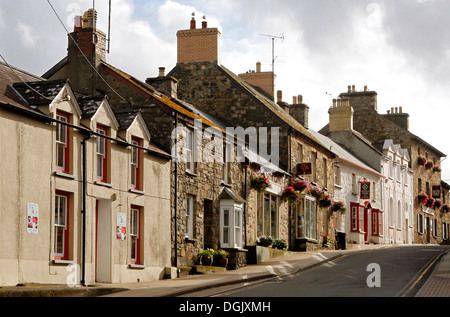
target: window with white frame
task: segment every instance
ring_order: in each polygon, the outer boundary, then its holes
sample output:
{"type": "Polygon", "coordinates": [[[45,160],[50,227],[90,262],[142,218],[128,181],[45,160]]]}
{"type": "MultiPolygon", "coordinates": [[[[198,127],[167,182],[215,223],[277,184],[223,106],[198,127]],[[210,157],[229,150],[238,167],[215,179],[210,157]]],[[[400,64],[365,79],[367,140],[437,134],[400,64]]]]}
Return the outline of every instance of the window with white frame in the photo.
{"type": "Polygon", "coordinates": [[[372,212],[372,234],[375,235],[382,236],[383,234],[383,212],[377,209],[373,209],[372,212]]]}
{"type": "Polygon", "coordinates": [[[243,241],[242,237],[243,233],[242,220],[243,215],[242,212],[242,204],[237,204],[232,201],[227,200],[220,202],[220,244],[222,248],[243,248],[243,241]]]}
{"type": "Polygon", "coordinates": [[[422,214],[418,214],[417,224],[418,228],[417,227],[418,231],[419,234],[423,234],[424,232],[424,216],[422,214]]]}
{"type": "Polygon", "coordinates": [[[55,204],[54,227],[54,255],[55,259],[66,260],[68,259],[69,233],[69,227],[68,223],[69,215],[69,194],[57,191],[55,197],[55,204]]]}
{"type": "Polygon", "coordinates": [[[341,186],[341,173],[340,166],[336,164],[334,166],[334,181],[335,185],[341,186]]]}
{"type": "Polygon", "coordinates": [[[130,263],[133,264],[141,264],[141,252],[140,248],[141,236],[141,232],[140,228],[141,224],[141,212],[140,207],[132,206],[130,209],[130,238],[131,242],[130,263]]]}
{"type": "Polygon", "coordinates": [[[262,214],[258,218],[258,227],[262,230],[257,234],[267,236],[278,237],[278,221],[279,211],[278,213],[279,205],[279,197],[275,195],[265,192],[262,198],[263,199],[262,208],[262,214]]]}
{"type": "Polygon", "coordinates": [[[189,172],[193,173],[195,172],[194,167],[194,148],[193,135],[193,131],[189,130],[186,130],[186,139],[185,143],[184,150],[186,154],[186,170],[189,172]]]}
{"type": "Polygon", "coordinates": [[[351,231],[365,232],[364,231],[364,206],[361,205],[356,203],[352,203],[350,204],[351,212],[350,217],[351,217],[350,221],[351,225],[351,231]]]}
{"type": "Polygon", "coordinates": [[[297,238],[317,239],[317,219],[316,215],[317,215],[316,201],[313,197],[305,196],[300,203],[297,208],[297,238]]]}
{"type": "Polygon", "coordinates": [[[437,231],[437,220],[435,217],[432,221],[432,229],[433,237],[437,238],[438,234],[437,231]]]}
{"type": "Polygon", "coordinates": [[[136,137],[132,137],[131,144],[133,145],[131,148],[131,173],[130,184],[132,189],[140,190],[143,188],[142,183],[141,170],[143,165],[141,161],[142,161],[142,154],[141,156],[142,151],[140,148],[142,145],[142,140],[136,137]]]}
{"type": "MultiPolygon", "coordinates": [[[[70,153],[69,144],[69,129],[67,125],[61,123],[57,123],[56,126],[56,168],[59,172],[69,173],[69,151],[70,153]]],[[[62,122],[66,123],[70,123],[70,114],[65,113],[58,111],[56,115],[56,119],[62,122]]]]}
{"type": "Polygon", "coordinates": [[[107,175],[107,163],[106,140],[103,136],[107,136],[107,131],[105,127],[98,126],[96,132],[99,134],[96,139],[96,143],[97,165],[97,180],[102,181],[102,182],[106,181],[107,175]]]}
{"type": "Polygon", "coordinates": [[[190,195],[186,195],[186,204],[185,229],[185,237],[190,239],[194,238],[194,232],[193,228],[194,220],[194,196],[190,195]]]}

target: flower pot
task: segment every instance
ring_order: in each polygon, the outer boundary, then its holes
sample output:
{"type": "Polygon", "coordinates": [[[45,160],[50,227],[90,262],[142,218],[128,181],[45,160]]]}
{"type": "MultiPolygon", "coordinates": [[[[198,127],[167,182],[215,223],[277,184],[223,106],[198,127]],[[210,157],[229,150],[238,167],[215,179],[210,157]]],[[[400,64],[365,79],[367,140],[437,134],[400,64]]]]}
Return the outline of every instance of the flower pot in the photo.
{"type": "Polygon", "coordinates": [[[215,259],[215,264],[220,267],[225,267],[226,269],[228,262],[228,258],[219,258],[215,259]]]}
{"type": "Polygon", "coordinates": [[[200,257],[200,265],[207,266],[211,266],[213,261],[213,259],[208,257],[200,257]]]}

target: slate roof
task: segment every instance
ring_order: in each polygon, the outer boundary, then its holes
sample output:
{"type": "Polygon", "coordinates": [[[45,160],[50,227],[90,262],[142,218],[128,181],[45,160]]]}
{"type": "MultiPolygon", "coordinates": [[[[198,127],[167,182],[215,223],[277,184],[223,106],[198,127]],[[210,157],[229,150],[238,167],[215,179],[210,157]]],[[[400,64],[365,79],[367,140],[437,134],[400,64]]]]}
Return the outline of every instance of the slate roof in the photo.
{"type": "Polygon", "coordinates": [[[88,118],[93,116],[97,111],[101,105],[105,98],[104,96],[97,96],[93,97],[89,96],[77,96],[77,101],[79,105],[82,112],[82,118],[88,118]]]}
{"type": "Polygon", "coordinates": [[[114,112],[117,119],[119,123],[119,128],[120,130],[124,130],[128,129],[136,118],[136,117],[139,113],[139,110],[119,110],[114,112]]]}
{"type": "Polygon", "coordinates": [[[330,151],[331,151],[337,155],[337,157],[354,165],[377,175],[383,177],[380,173],[366,164],[360,160],[347,150],[343,147],[329,138],[313,130],[309,129],[309,132],[312,134],[328,147],[330,151]]]}
{"type": "Polygon", "coordinates": [[[243,198],[232,190],[230,188],[224,187],[219,195],[219,199],[228,200],[233,200],[240,203],[245,203],[245,199],[243,198]]]}
{"type": "Polygon", "coordinates": [[[44,81],[40,80],[38,81],[23,83],[21,82],[17,83],[17,82],[12,85],[15,90],[27,101],[30,106],[34,106],[45,105],[50,104],[52,100],[56,98],[56,97],[68,82],[67,80],[60,80],[44,81]]]}

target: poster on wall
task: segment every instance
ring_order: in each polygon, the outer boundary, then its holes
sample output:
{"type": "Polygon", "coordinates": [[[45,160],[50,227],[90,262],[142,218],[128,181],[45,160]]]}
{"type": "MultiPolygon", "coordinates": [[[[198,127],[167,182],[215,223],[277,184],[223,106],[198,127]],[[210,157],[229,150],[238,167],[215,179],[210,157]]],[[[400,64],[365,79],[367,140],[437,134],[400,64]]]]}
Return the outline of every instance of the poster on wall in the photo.
{"type": "Polygon", "coordinates": [[[120,240],[125,240],[126,238],[126,214],[121,212],[118,212],[117,214],[116,225],[116,238],[120,240]]]}
{"type": "Polygon", "coordinates": [[[28,203],[27,206],[27,232],[31,234],[38,234],[39,213],[39,211],[38,204],[34,203],[28,203]]]}
{"type": "Polygon", "coordinates": [[[370,199],[370,182],[361,182],[360,185],[360,199],[370,199]]]}

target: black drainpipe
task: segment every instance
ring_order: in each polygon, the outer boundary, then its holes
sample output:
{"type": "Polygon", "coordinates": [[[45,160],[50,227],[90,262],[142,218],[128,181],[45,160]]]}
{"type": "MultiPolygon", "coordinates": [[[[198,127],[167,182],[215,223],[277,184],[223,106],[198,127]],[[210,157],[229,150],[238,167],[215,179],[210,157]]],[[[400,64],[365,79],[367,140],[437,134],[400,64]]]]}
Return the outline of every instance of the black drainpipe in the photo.
{"type": "Polygon", "coordinates": [[[247,177],[248,165],[249,163],[247,158],[245,158],[245,174],[244,193],[245,200],[244,203],[244,234],[245,246],[247,246],[247,220],[246,216],[247,212],[247,198],[248,200],[247,193],[247,177]]]}
{"type": "Polygon", "coordinates": [[[178,170],[178,143],[177,145],[178,138],[178,134],[177,136],[178,130],[177,128],[178,124],[178,113],[175,113],[175,153],[171,153],[174,155],[174,192],[175,190],[174,197],[174,249],[175,253],[174,258],[174,265],[177,269],[178,265],[177,260],[178,260],[177,253],[177,216],[178,186],[177,187],[178,181],[178,176],[177,178],[178,170]]]}
{"type": "Polygon", "coordinates": [[[86,141],[90,139],[91,135],[89,132],[88,135],[81,141],[82,147],[82,173],[83,177],[82,182],[82,224],[82,263],[81,282],[80,280],[81,285],[86,286],[85,276],[86,264],[85,266],[86,252],[86,183],[87,185],[86,178],[86,141]]]}

